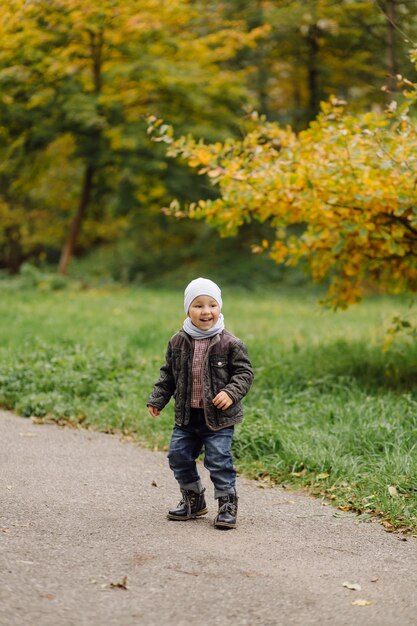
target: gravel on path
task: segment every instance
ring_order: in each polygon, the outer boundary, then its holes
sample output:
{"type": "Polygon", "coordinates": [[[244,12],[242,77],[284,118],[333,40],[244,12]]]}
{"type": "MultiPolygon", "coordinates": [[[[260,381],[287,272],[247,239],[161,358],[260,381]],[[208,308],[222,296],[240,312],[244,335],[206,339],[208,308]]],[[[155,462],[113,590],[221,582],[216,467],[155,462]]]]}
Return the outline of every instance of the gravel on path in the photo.
{"type": "Polygon", "coordinates": [[[0,410],[0,626],[183,626],[192,624],[268,626],[315,625],[350,626],[417,626],[417,539],[388,533],[378,523],[360,523],[354,515],[344,514],[314,498],[278,487],[266,488],[254,481],[239,478],[239,514],[237,530],[219,531],[211,526],[216,511],[211,485],[203,466],[201,472],[207,488],[209,515],[189,522],[168,522],[165,511],[179,501],[179,494],[164,454],[146,450],[119,437],[92,431],[41,425],[0,410]],[[343,583],[359,585],[361,590],[350,590],[343,583]]]}

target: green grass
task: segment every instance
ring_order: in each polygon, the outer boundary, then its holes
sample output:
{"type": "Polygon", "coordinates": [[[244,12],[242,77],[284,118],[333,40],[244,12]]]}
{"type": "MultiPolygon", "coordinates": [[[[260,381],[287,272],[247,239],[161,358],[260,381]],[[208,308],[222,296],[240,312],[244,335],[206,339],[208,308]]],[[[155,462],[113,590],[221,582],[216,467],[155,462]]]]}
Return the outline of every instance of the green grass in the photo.
{"type": "MultiPolygon", "coordinates": [[[[322,310],[317,304],[315,295],[307,292],[245,293],[228,289],[224,291],[224,311],[227,327],[247,343],[256,374],[254,386],[245,402],[245,421],[237,430],[233,452],[240,472],[269,481],[304,487],[351,511],[380,515],[388,529],[398,527],[417,529],[417,346],[400,338],[387,353],[382,350],[386,330],[393,316],[407,314],[407,301],[377,296],[340,314],[322,310]],[[387,487],[396,487],[393,498],[387,487]]],[[[119,289],[79,291],[37,291],[0,287],[0,404],[23,415],[69,420],[105,430],[133,432],[143,444],[165,450],[172,427],[172,404],[155,421],[147,413],[146,400],[157,377],[169,337],[182,326],[182,291],[159,291],[147,289],[119,289]]]]}

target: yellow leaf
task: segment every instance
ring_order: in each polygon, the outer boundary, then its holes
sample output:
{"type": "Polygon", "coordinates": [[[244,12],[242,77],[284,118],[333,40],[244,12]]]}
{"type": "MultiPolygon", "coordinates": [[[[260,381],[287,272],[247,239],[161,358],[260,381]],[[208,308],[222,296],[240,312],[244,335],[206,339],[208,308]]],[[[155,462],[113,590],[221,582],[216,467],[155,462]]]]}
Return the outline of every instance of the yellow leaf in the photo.
{"type": "Polygon", "coordinates": [[[306,475],[307,471],[305,468],[301,471],[297,472],[291,472],[291,475],[297,477],[301,477],[306,475]]]}
{"type": "Polygon", "coordinates": [[[214,168],[216,169],[209,170],[207,173],[207,174],[210,178],[214,178],[219,176],[224,171],[220,168],[214,168]]]}

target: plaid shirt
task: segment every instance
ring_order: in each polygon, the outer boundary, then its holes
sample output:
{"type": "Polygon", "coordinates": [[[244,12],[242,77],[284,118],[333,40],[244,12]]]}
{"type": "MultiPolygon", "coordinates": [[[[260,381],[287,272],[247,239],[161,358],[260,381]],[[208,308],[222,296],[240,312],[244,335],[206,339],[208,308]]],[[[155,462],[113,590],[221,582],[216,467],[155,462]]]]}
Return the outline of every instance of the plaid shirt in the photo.
{"type": "Polygon", "coordinates": [[[193,340],[194,349],[192,367],[192,384],[191,407],[196,408],[201,408],[203,405],[203,393],[202,370],[204,357],[210,342],[210,338],[207,339],[193,340]]]}

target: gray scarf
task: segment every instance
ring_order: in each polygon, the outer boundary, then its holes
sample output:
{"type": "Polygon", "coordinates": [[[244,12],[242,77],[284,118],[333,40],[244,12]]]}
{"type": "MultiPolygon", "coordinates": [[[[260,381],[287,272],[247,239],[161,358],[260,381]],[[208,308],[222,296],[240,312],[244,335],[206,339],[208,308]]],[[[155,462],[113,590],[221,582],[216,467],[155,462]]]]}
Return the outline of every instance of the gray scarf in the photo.
{"type": "Polygon", "coordinates": [[[210,338],[222,332],[224,328],[224,317],[221,313],[215,325],[210,329],[206,331],[198,329],[192,322],[190,317],[186,318],[183,324],[183,330],[192,337],[192,339],[198,340],[210,338]]]}

